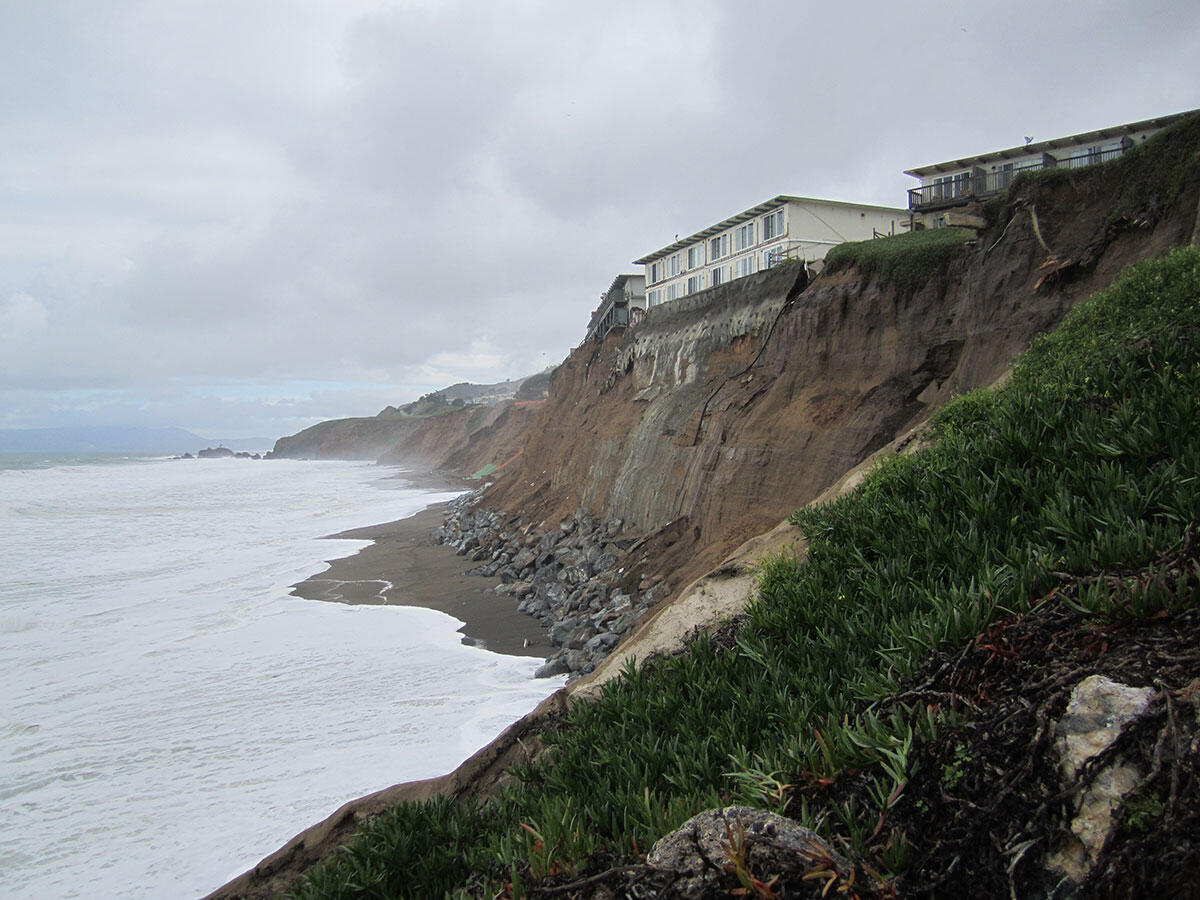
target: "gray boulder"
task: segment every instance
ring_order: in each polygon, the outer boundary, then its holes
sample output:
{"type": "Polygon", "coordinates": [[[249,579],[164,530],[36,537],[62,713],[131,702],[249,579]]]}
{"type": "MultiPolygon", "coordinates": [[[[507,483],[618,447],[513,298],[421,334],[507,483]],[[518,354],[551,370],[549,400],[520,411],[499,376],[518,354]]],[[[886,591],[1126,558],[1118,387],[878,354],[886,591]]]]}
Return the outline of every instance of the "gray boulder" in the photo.
{"type": "Polygon", "coordinates": [[[540,678],[554,677],[558,675],[567,674],[571,671],[564,655],[560,654],[550,658],[540,667],[535,671],[534,678],[540,678]]]}
{"type": "Polygon", "coordinates": [[[601,632],[592,637],[585,645],[584,649],[592,654],[601,653],[606,653],[612,649],[620,640],[619,635],[611,632],[601,632]]]}
{"type": "Polygon", "coordinates": [[[730,883],[738,866],[762,883],[778,875],[799,875],[822,870],[843,879],[851,873],[851,864],[827,844],[814,832],[785,817],[751,807],[734,806],[701,813],[658,841],[647,856],[649,866],[675,874],[673,889],[683,896],[694,896],[730,883]]]}

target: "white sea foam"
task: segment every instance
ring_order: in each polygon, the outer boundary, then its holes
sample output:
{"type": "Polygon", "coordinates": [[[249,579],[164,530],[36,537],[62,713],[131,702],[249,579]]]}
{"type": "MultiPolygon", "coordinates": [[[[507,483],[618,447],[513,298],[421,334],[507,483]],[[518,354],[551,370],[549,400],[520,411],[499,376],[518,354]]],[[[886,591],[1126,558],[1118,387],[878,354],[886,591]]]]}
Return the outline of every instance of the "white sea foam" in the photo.
{"type": "Polygon", "coordinates": [[[315,540],[322,534],[401,517],[451,495],[417,490],[376,467],[350,463],[214,460],[60,466],[0,471],[0,545],[8,551],[0,575],[0,865],[5,897],[195,897],[210,891],[349,799],[388,785],[447,772],[559,684],[531,679],[539,660],[499,656],[461,643],[456,620],[429,610],[313,602],[289,596],[289,585],[322,569],[321,559],[350,554],[364,542],[315,540]]]}

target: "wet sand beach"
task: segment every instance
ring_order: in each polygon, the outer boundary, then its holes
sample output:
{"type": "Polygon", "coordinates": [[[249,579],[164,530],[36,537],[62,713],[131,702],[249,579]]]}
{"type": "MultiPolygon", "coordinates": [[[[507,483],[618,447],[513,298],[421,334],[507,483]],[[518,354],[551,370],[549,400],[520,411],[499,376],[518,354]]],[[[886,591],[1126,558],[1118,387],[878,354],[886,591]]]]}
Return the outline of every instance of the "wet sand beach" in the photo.
{"type": "Polygon", "coordinates": [[[492,589],[500,579],[465,575],[476,563],[433,541],[431,533],[442,524],[447,504],[438,504],[402,520],[328,535],[330,539],[370,540],[375,542],[352,556],[331,560],[329,569],[293,586],[293,594],[304,598],[348,603],[416,606],[441,611],[465,623],[460,630],[467,640],[495,652],[515,655],[545,657],[555,651],[535,618],[517,611],[514,598],[498,595],[492,589]]]}

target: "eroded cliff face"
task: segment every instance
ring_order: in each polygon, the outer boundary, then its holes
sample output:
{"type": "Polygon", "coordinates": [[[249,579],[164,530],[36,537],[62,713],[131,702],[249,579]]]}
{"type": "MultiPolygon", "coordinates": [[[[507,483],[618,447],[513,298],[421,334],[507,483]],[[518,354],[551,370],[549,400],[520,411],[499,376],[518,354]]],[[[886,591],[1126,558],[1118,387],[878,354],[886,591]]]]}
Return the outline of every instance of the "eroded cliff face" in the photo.
{"type": "Polygon", "coordinates": [[[801,292],[796,268],[781,267],[651,311],[642,323],[576,349],[553,376],[548,402],[530,428],[522,457],[499,476],[484,503],[520,514],[529,522],[552,522],[581,508],[603,520],[622,518],[627,529],[649,535],[647,565],[678,587],[711,568],[748,537],[767,530],[952,396],[995,382],[1036,335],[1054,326],[1069,308],[1111,281],[1121,267],[1187,240],[1196,223],[1196,166],[1172,208],[1111,218],[1121,183],[1104,172],[1036,187],[1036,192],[999,211],[992,227],[916,290],[907,291],[852,270],[818,277],[801,292]]]}
{"type": "Polygon", "coordinates": [[[500,465],[521,451],[525,435],[542,404],[538,402],[506,402],[490,405],[476,405],[424,419],[420,427],[404,432],[379,456],[379,462],[404,464],[465,474],[469,474],[490,463],[500,465]]]}

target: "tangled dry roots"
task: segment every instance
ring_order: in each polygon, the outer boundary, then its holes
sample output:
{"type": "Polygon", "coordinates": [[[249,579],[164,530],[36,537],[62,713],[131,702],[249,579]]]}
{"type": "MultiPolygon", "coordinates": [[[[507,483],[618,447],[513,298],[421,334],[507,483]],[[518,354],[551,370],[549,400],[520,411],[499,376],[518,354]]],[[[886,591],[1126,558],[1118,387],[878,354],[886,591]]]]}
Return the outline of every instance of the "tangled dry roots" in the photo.
{"type": "Polygon", "coordinates": [[[1090,675],[1101,675],[1129,685],[1153,687],[1158,692],[1151,708],[1080,773],[1084,786],[1118,757],[1147,775],[1142,785],[1123,802],[1119,823],[1084,884],[1070,887],[1077,897],[1195,897],[1200,883],[1200,610],[1194,607],[1200,570],[1191,533],[1182,546],[1139,573],[1112,573],[1085,579],[1067,578],[1030,614],[997,623],[960,652],[931,659],[915,686],[897,698],[963,710],[967,722],[943,731],[936,740],[914,750],[910,782],[889,824],[908,835],[912,844],[911,863],[899,887],[902,896],[1065,896],[1065,890],[1045,868],[1046,857],[1057,849],[1075,813],[1076,787],[1064,784],[1054,730],[1074,686],[1090,675]],[[1100,622],[1071,610],[1066,602],[1085,582],[1108,581],[1115,591],[1138,591],[1153,583],[1193,606],[1178,612],[1161,611],[1140,621],[1100,622]]]}

